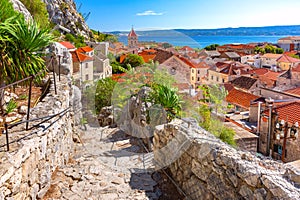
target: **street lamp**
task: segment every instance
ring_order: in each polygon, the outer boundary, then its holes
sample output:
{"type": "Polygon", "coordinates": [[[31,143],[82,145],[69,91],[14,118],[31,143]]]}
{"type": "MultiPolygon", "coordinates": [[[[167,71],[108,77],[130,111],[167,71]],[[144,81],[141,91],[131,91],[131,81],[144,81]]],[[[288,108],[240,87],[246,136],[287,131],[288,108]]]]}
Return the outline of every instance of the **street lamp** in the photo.
{"type": "Polygon", "coordinates": [[[290,128],[290,137],[296,139],[298,138],[298,130],[299,126],[298,122],[294,122],[296,123],[290,128]]]}
{"type": "Polygon", "coordinates": [[[289,139],[294,139],[294,140],[298,138],[299,124],[300,123],[296,122],[290,127],[288,126],[288,122],[286,122],[283,120],[281,120],[279,124],[279,122],[276,123],[275,128],[275,136],[276,140],[280,141],[282,138],[283,140],[282,156],[281,158],[284,163],[285,156],[286,144],[286,140],[289,139]],[[288,131],[289,133],[289,138],[288,135],[288,131]]]}

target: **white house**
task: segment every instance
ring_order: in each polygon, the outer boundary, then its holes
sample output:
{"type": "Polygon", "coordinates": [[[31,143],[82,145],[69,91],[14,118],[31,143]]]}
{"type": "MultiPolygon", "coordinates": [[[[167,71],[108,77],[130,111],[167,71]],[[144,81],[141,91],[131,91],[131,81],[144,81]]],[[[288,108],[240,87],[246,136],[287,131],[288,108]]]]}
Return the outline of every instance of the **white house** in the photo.
{"type": "MultiPolygon", "coordinates": [[[[63,42],[59,43],[58,42],[54,42],[53,45],[53,52],[56,57],[56,63],[57,67],[60,63],[60,72],[63,74],[68,74],[68,73],[72,74],[73,72],[73,67],[72,56],[70,52],[68,47],[71,47],[71,49],[75,48],[70,42],[69,46],[65,46],[63,42]]],[[[58,69],[56,69],[57,71],[58,73],[58,69]]]]}
{"type": "Polygon", "coordinates": [[[291,37],[286,37],[278,39],[278,47],[279,45],[281,49],[282,48],[285,51],[287,51],[300,50],[300,36],[289,36],[291,37]]]}

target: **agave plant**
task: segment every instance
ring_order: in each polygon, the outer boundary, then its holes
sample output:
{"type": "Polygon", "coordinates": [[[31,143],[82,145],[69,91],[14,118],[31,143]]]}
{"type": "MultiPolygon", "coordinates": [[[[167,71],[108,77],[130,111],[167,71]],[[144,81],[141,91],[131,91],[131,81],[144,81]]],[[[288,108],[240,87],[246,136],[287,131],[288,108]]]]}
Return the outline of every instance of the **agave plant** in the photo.
{"type": "Polygon", "coordinates": [[[27,22],[23,20],[13,18],[9,18],[0,24],[0,54],[1,58],[0,67],[0,81],[2,82],[11,83],[22,79],[35,74],[44,69],[45,69],[45,65],[44,61],[40,55],[35,52],[37,52],[48,45],[52,39],[47,30],[39,30],[37,25],[33,22],[27,22]]]}
{"type": "Polygon", "coordinates": [[[167,113],[168,117],[169,122],[170,121],[180,114],[181,108],[181,101],[179,97],[176,92],[176,89],[173,88],[165,85],[158,84],[154,84],[153,86],[152,84],[152,91],[149,96],[148,100],[160,105],[164,108],[167,113]]]}

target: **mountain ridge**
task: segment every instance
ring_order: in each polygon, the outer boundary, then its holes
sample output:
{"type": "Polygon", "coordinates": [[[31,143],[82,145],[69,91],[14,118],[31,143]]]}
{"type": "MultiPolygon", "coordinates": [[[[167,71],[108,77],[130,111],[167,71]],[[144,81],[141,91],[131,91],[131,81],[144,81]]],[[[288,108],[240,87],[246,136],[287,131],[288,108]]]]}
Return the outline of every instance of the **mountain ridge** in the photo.
{"type": "MultiPolygon", "coordinates": [[[[300,35],[300,25],[280,25],[276,26],[253,27],[242,27],[234,28],[230,27],[226,28],[206,29],[178,29],[158,30],[154,30],[136,31],[137,34],[141,36],[154,36],[177,35],[184,34],[188,36],[214,36],[212,35],[219,36],[235,36],[268,35],[272,36],[272,35],[276,36],[285,35],[300,35]]],[[[105,32],[110,34],[119,35],[123,35],[128,33],[130,31],[113,31],[111,32],[105,32]]]]}

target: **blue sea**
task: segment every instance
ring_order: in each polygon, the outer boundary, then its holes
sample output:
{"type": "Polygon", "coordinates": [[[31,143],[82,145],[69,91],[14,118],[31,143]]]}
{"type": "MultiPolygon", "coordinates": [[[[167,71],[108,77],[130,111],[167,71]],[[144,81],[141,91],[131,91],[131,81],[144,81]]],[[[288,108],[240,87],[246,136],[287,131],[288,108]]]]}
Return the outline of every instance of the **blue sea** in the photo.
{"type": "MultiPolygon", "coordinates": [[[[173,36],[139,36],[139,41],[148,41],[163,42],[167,42],[173,45],[174,46],[189,46],[193,48],[203,48],[211,44],[217,44],[221,45],[226,44],[239,43],[244,44],[256,42],[262,42],[277,43],[278,39],[287,36],[264,36],[266,35],[261,36],[257,36],[253,35],[249,36],[196,36],[190,37],[183,35],[175,35],[173,36]]],[[[125,43],[123,44],[127,45],[127,36],[123,35],[125,36],[119,36],[119,41],[125,43]]]]}

